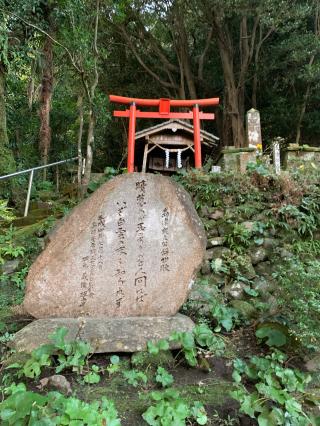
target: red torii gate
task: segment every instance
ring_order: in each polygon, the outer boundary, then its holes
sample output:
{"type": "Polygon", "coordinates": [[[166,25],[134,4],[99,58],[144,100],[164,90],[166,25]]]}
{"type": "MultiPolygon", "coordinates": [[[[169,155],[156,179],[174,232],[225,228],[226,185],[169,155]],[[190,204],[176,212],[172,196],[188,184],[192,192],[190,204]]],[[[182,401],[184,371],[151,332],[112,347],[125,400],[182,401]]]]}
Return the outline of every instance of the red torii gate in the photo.
{"type": "Polygon", "coordinates": [[[165,98],[155,99],[146,99],[132,98],[113,95],[109,95],[110,102],[128,105],[130,105],[130,109],[114,111],[113,115],[116,117],[129,117],[128,148],[128,154],[127,165],[128,173],[134,172],[135,135],[136,122],[136,118],[185,119],[193,119],[194,135],[194,145],[195,167],[202,168],[200,131],[200,120],[213,120],[216,116],[212,113],[204,113],[198,110],[200,106],[204,107],[218,105],[219,103],[219,98],[213,98],[193,100],[173,100],[165,98]],[[171,107],[192,107],[189,112],[170,112],[171,107]],[[158,107],[158,111],[140,111],[136,106],[158,107]]]}

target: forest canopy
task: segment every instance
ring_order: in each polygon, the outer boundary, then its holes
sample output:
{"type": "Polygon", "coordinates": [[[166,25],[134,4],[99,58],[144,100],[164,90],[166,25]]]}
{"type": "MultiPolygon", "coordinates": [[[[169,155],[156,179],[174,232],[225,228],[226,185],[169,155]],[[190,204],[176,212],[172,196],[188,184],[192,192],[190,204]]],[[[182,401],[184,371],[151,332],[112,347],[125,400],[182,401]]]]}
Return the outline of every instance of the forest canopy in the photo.
{"type": "MultiPolygon", "coordinates": [[[[130,0],[0,0],[1,25],[0,30],[0,147],[1,151],[0,174],[79,155],[86,158],[86,170],[81,182],[84,187],[88,185],[91,170],[100,171],[107,165],[125,166],[127,123],[122,119],[113,119],[108,97],[110,93],[126,96],[156,98],[163,97],[189,99],[220,96],[221,104],[215,111],[217,121],[205,123],[205,129],[219,136],[220,146],[233,145],[240,147],[245,146],[245,113],[252,107],[260,110],[264,145],[268,145],[272,138],[280,136],[288,142],[317,145],[320,124],[319,99],[320,63],[320,4],[319,0],[256,0],[166,0],[160,1],[130,0]]],[[[139,121],[138,129],[155,123],[139,121]]]]}

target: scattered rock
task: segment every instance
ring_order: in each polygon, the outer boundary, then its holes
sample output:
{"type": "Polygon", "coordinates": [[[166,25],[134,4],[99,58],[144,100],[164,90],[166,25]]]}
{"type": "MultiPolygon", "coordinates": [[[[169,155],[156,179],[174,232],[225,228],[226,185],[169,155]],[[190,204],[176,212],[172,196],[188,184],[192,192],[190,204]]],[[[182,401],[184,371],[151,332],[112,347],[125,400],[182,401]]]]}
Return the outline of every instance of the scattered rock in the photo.
{"type": "MultiPolygon", "coordinates": [[[[147,349],[147,343],[149,340],[154,341],[161,339],[168,339],[173,331],[190,332],[194,327],[193,321],[189,318],[179,313],[174,316],[168,317],[140,317],[118,318],[63,318],[41,319],[34,321],[16,333],[14,340],[9,343],[15,350],[29,353],[39,346],[50,342],[48,335],[52,334],[58,327],[65,327],[69,330],[65,341],[72,341],[79,338],[90,343],[93,352],[98,353],[135,352],[147,349]]],[[[170,349],[179,349],[180,345],[176,342],[170,342],[170,349]]]]}
{"type": "Polygon", "coordinates": [[[223,222],[219,224],[218,227],[219,236],[223,236],[222,237],[231,233],[233,229],[233,225],[228,223],[223,222]]]}
{"type": "Polygon", "coordinates": [[[275,296],[271,295],[270,296],[266,301],[267,304],[269,309],[269,314],[271,315],[275,315],[279,312],[277,299],[275,296]]]}
{"type": "Polygon", "coordinates": [[[320,353],[318,353],[311,359],[306,362],[305,366],[307,371],[312,372],[319,372],[320,370],[320,353]]]}
{"type": "Polygon", "coordinates": [[[216,220],[223,218],[224,214],[224,212],[225,211],[221,210],[218,209],[210,213],[208,217],[211,219],[216,220]]]}
{"type": "Polygon", "coordinates": [[[256,277],[253,282],[254,286],[254,289],[258,291],[261,295],[267,294],[274,291],[275,289],[275,284],[273,280],[265,280],[267,279],[263,276],[261,277],[256,277]]]}
{"type": "Polygon", "coordinates": [[[233,283],[225,287],[225,289],[226,293],[234,299],[241,299],[244,295],[244,288],[247,286],[242,282],[238,281],[234,281],[233,283]]]}
{"type": "Polygon", "coordinates": [[[243,318],[248,319],[256,318],[258,316],[258,312],[257,311],[249,302],[241,300],[233,300],[231,303],[232,306],[239,311],[243,318]]]}
{"type": "Polygon", "coordinates": [[[251,262],[251,260],[249,256],[245,255],[242,256],[243,263],[240,265],[239,266],[239,271],[243,276],[249,280],[251,280],[255,278],[256,276],[256,272],[251,262]]]}
{"type": "Polygon", "coordinates": [[[2,271],[3,274],[7,274],[8,275],[13,273],[17,271],[19,267],[20,261],[19,259],[15,259],[6,261],[5,262],[1,267],[2,271]]]}
{"type": "Polygon", "coordinates": [[[211,238],[207,240],[207,247],[209,248],[219,246],[223,246],[224,242],[225,242],[225,238],[223,237],[214,237],[216,238],[211,238]]]}
{"type": "Polygon", "coordinates": [[[61,375],[53,375],[51,376],[42,378],[40,381],[40,386],[36,386],[41,390],[46,387],[51,387],[66,395],[68,395],[72,394],[72,390],[70,382],[67,380],[65,376],[61,375]]]}
{"type": "Polygon", "coordinates": [[[272,228],[269,230],[270,234],[270,235],[275,236],[277,235],[277,230],[274,228],[272,228]]]}
{"type": "Polygon", "coordinates": [[[194,301],[207,302],[211,300],[215,300],[218,296],[219,291],[216,285],[208,284],[201,284],[197,283],[192,289],[188,298],[189,301],[194,301]]]}
{"type": "Polygon", "coordinates": [[[229,255],[231,252],[231,250],[225,247],[219,246],[218,246],[205,251],[207,252],[205,256],[206,260],[211,260],[217,258],[222,258],[225,254],[226,256],[229,255]]]}
{"type": "Polygon", "coordinates": [[[207,206],[202,206],[199,213],[201,217],[210,217],[209,215],[209,211],[207,206]]]}
{"type": "Polygon", "coordinates": [[[46,243],[45,238],[38,238],[38,242],[39,246],[41,249],[42,250],[44,250],[47,244],[46,243]]]}
{"type": "Polygon", "coordinates": [[[258,275],[267,277],[271,275],[272,272],[271,263],[270,261],[266,261],[260,263],[255,266],[255,270],[258,275]]]}
{"type": "Polygon", "coordinates": [[[201,270],[201,274],[204,275],[209,275],[211,272],[211,265],[209,260],[205,260],[202,265],[201,270]]]}
{"type": "Polygon", "coordinates": [[[266,260],[267,258],[267,254],[266,250],[262,247],[253,247],[249,252],[249,254],[252,264],[255,265],[266,260]]]}
{"type": "Polygon", "coordinates": [[[293,257],[294,256],[293,253],[292,253],[286,249],[285,248],[281,248],[280,251],[280,257],[283,259],[289,259],[293,257]]]}
{"type": "Polygon", "coordinates": [[[214,227],[213,228],[208,230],[207,233],[207,238],[214,238],[218,236],[219,236],[219,232],[217,227],[216,226],[214,227]]]}
{"type": "Polygon", "coordinates": [[[243,223],[242,221],[242,226],[246,229],[251,232],[253,229],[255,222],[251,221],[244,221],[243,223]]]}
{"type": "Polygon", "coordinates": [[[279,245],[279,241],[274,238],[264,238],[263,247],[267,250],[273,249],[279,245]]]}

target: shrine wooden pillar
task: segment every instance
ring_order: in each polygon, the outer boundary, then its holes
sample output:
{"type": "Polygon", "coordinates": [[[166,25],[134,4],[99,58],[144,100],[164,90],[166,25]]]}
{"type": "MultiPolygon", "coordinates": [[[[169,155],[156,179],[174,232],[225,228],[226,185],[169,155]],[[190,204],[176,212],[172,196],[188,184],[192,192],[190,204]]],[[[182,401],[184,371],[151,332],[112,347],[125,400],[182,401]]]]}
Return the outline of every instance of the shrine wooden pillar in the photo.
{"type": "Polygon", "coordinates": [[[134,171],[134,166],[135,144],[135,139],[136,117],[136,106],[135,102],[132,102],[130,106],[129,117],[129,122],[128,143],[128,150],[127,167],[128,173],[133,173],[134,171]]]}
{"type": "Polygon", "coordinates": [[[200,168],[202,167],[201,148],[200,123],[199,110],[199,106],[200,105],[196,104],[193,107],[193,117],[194,137],[194,148],[195,164],[195,168],[200,168]]]}

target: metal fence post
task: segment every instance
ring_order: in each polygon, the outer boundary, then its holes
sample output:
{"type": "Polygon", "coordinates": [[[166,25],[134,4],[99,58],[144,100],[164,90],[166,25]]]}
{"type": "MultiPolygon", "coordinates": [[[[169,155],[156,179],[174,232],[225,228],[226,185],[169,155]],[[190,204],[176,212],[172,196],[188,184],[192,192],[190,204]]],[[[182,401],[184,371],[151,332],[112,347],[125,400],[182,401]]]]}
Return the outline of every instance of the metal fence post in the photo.
{"type": "MultiPolygon", "coordinates": [[[[30,173],[27,196],[24,213],[24,217],[26,217],[28,213],[30,201],[32,186],[34,174],[34,171],[45,169],[52,166],[57,166],[61,164],[68,163],[66,162],[77,160],[78,158],[79,157],[74,157],[72,158],[59,161],[49,164],[41,166],[39,166],[24,170],[12,173],[6,175],[0,176],[0,181],[6,179],[24,174],[30,172],[30,173]]],[[[57,184],[59,184],[59,175],[57,175],[58,180],[57,184]]]]}
{"type": "Polygon", "coordinates": [[[30,173],[28,188],[27,196],[24,213],[24,217],[26,217],[28,214],[29,207],[31,194],[33,180],[34,170],[33,168],[30,173]]]}

